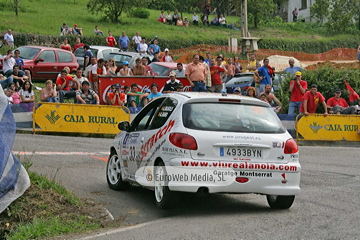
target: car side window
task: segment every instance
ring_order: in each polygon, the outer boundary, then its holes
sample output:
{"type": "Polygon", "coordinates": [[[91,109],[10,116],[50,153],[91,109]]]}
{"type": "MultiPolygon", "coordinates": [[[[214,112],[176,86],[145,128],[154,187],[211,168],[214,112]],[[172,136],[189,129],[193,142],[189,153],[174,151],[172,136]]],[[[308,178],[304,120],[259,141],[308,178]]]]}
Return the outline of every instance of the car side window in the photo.
{"type": "Polygon", "coordinates": [[[59,62],[72,62],[73,58],[72,60],[72,56],[71,53],[63,52],[60,51],[58,52],[59,62]]]}
{"type": "Polygon", "coordinates": [[[44,59],[44,62],[48,63],[51,62],[49,63],[53,62],[56,62],[55,53],[54,51],[50,50],[46,50],[44,51],[39,55],[38,59],[44,59]]]}
{"type": "Polygon", "coordinates": [[[178,103],[179,102],[175,99],[171,98],[167,98],[163,103],[158,110],[158,111],[152,121],[150,127],[150,129],[156,129],[161,127],[165,124],[172,113],[175,109],[178,103]]]}
{"type": "Polygon", "coordinates": [[[112,51],[111,49],[107,50],[103,50],[102,52],[104,60],[105,59],[107,59],[107,58],[112,51]]]}
{"type": "Polygon", "coordinates": [[[161,99],[157,99],[151,102],[147,105],[145,107],[135,118],[132,122],[130,131],[138,131],[147,130],[151,121],[158,109],[160,107],[164,100],[164,98],[159,98],[161,99]]]}
{"type": "Polygon", "coordinates": [[[74,53],[75,56],[78,57],[84,57],[85,56],[85,52],[83,47],[79,47],[81,48],[76,49],[74,53]]]}

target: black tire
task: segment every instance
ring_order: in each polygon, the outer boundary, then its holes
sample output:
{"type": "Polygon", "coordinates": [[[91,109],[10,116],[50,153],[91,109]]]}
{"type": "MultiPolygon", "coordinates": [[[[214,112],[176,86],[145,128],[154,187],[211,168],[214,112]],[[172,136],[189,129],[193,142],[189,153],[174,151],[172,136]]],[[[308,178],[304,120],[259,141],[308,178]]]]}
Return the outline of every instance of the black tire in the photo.
{"type": "Polygon", "coordinates": [[[130,185],[129,182],[127,182],[123,181],[121,173],[121,163],[120,165],[121,160],[117,156],[116,152],[111,152],[110,156],[109,157],[107,165],[106,174],[107,182],[110,188],[114,190],[125,190],[129,189],[130,185]]]}
{"type": "Polygon", "coordinates": [[[267,195],[267,201],[270,207],[274,209],[287,209],[291,207],[294,201],[295,197],[294,195],[290,196],[283,196],[271,195],[267,195]]]}
{"type": "Polygon", "coordinates": [[[163,175],[162,176],[166,175],[166,170],[163,162],[159,162],[157,166],[155,166],[154,171],[154,176],[158,176],[154,178],[154,183],[155,201],[158,208],[163,209],[169,209],[173,208],[178,204],[179,200],[179,193],[177,192],[171,191],[168,186],[168,182],[166,180],[162,181],[159,180],[164,180],[159,176],[163,175]]]}

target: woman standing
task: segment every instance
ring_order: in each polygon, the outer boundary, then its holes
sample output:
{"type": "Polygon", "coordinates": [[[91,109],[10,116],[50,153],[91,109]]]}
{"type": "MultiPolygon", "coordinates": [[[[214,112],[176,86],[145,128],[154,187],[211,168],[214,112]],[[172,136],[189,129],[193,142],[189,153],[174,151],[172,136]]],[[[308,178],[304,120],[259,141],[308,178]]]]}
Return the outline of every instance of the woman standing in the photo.
{"type": "Polygon", "coordinates": [[[60,46],[61,49],[67,50],[71,52],[72,52],[71,46],[68,42],[68,39],[66,38],[64,38],[63,42],[60,46]]]}
{"type": "Polygon", "coordinates": [[[234,57],[234,63],[233,63],[235,67],[235,74],[240,73],[242,72],[243,68],[241,63],[239,63],[239,57],[234,57]]]}
{"type": "Polygon", "coordinates": [[[54,87],[55,86],[52,81],[53,80],[47,80],[45,84],[46,86],[45,88],[40,91],[40,101],[43,102],[58,102],[57,97],[56,99],[57,93],[54,87]]]}

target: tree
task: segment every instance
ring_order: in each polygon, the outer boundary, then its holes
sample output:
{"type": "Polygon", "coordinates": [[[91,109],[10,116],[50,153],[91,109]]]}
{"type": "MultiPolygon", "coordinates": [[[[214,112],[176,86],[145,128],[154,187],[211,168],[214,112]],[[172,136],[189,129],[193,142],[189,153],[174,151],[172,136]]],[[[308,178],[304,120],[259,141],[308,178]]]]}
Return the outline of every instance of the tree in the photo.
{"type": "Polygon", "coordinates": [[[197,6],[197,5],[199,2],[199,0],[180,0],[182,1],[176,0],[168,0],[168,2],[172,7],[174,9],[180,12],[181,17],[183,20],[183,13],[198,12],[199,10],[197,6]]]}
{"type": "Polygon", "coordinates": [[[356,1],[350,0],[331,0],[330,5],[330,9],[329,20],[326,24],[328,28],[329,32],[336,33],[344,33],[346,32],[353,21],[355,16],[355,12],[359,10],[355,8],[356,4],[355,6],[356,1]]]}
{"type": "Polygon", "coordinates": [[[317,19],[318,22],[320,22],[320,24],[323,24],[325,19],[327,19],[330,13],[329,9],[330,7],[330,0],[316,0],[316,1],[310,8],[310,13],[311,17],[317,19]]]}
{"type": "Polygon", "coordinates": [[[147,5],[148,0],[90,0],[87,5],[89,12],[93,14],[97,14],[102,13],[106,19],[108,19],[112,22],[118,22],[120,17],[123,12],[128,12],[134,7],[143,7],[147,5]]]}
{"type": "Polygon", "coordinates": [[[248,7],[248,13],[252,14],[254,18],[254,27],[257,28],[260,21],[260,20],[264,20],[270,18],[271,15],[276,11],[277,7],[273,0],[248,0],[247,9],[248,7]]]}

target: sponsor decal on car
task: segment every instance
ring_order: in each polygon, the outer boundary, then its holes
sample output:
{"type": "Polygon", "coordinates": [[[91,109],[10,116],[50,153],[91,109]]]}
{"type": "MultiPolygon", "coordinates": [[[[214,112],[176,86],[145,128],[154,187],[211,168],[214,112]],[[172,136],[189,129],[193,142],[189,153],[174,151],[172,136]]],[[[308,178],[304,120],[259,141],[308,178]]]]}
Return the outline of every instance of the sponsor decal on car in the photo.
{"type": "Polygon", "coordinates": [[[161,151],[162,151],[163,154],[174,156],[180,156],[184,157],[185,155],[189,154],[189,151],[184,149],[176,148],[166,147],[162,147],[161,151]]]}

